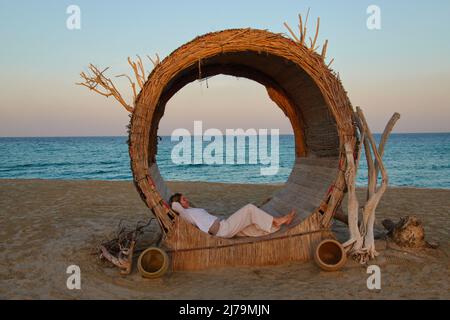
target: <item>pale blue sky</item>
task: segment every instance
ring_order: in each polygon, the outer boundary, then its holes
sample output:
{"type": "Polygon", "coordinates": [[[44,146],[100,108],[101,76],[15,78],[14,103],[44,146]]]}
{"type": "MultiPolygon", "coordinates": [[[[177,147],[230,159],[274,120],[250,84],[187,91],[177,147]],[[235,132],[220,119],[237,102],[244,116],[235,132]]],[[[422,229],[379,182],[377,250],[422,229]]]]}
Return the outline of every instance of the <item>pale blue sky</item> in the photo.
{"type": "MultiPolygon", "coordinates": [[[[305,13],[311,7],[311,21],[321,16],[320,40],[330,39],[328,55],[335,58],[334,69],[339,72],[353,104],[362,106],[374,131],[380,131],[391,114],[395,111],[402,113],[402,120],[398,123],[397,132],[417,132],[450,131],[450,43],[448,33],[450,29],[450,1],[439,1],[265,1],[67,1],[1,1],[0,3],[0,120],[0,136],[117,135],[125,135],[129,116],[115,101],[103,98],[74,85],[78,80],[78,74],[90,62],[103,66],[112,66],[112,75],[129,71],[126,62],[127,56],[159,53],[162,58],[184,43],[201,34],[228,28],[249,27],[265,29],[275,32],[285,32],[284,21],[295,27],[298,13],[305,13]],[[366,28],[366,9],[371,3],[381,7],[381,30],[371,31],[366,28]],[[81,30],[67,30],[66,25],[66,7],[76,3],[81,9],[81,30]]],[[[202,117],[208,127],[229,127],[236,123],[231,110],[244,110],[240,123],[253,127],[279,127],[283,133],[291,131],[287,121],[268,99],[260,85],[244,79],[217,77],[209,80],[210,90],[196,82],[181,90],[169,104],[161,126],[161,133],[166,134],[178,126],[192,127],[192,121],[202,117]],[[228,112],[222,112],[228,106],[228,112]]]]}

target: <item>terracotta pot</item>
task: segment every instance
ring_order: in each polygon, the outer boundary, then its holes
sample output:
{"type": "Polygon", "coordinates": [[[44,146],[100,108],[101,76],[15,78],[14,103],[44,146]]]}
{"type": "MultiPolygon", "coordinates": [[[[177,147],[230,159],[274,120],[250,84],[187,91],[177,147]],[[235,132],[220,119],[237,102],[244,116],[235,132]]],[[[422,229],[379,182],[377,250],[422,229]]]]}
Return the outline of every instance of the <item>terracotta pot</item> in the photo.
{"type": "Polygon", "coordinates": [[[322,269],[326,271],[336,271],[341,269],[345,265],[347,258],[345,251],[342,245],[338,241],[331,239],[325,239],[317,245],[314,255],[314,259],[317,265],[322,269]]]}
{"type": "Polygon", "coordinates": [[[139,257],[138,262],[138,269],[142,277],[147,278],[157,278],[162,276],[167,271],[169,264],[169,258],[166,252],[160,248],[154,247],[150,247],[143,252],[139,257]]]}

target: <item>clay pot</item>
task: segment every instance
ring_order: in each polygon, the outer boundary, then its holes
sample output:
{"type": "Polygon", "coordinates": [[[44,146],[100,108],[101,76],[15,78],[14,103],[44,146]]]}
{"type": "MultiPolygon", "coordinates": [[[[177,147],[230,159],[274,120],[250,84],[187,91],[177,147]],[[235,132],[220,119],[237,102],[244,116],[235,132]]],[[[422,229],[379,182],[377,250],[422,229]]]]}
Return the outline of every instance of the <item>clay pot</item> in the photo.
{"type": "Polygon", "coordinates": [[[314,259],[317,265],[322,269],[326,271],[336,271],[341,269],[345,264],[347,260],[346,252],[343,247],[338,241],[331,239],[325,239],[317,245],[314,255],[314,259]]]}
{"type": "Polygon", "coordinates": [[[169,264],[169,258],[166,252],[159,248],[155,247],[151,247],[142,252],[143,253],[139,256],[138,263],[138,269],[142,277],[147,278],[156,278],[160,277],[165,274],[168,268],[169,264]]]}

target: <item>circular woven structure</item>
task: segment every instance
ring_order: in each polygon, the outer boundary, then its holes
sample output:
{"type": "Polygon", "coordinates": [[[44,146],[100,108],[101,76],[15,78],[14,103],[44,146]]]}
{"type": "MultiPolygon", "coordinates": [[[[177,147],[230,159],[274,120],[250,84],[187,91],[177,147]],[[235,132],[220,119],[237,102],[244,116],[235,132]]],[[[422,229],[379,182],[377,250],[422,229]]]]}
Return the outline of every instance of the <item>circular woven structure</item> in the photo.
{"type": "Polygon", "coordinates": [[[170,232],[175,220],[176,214],[166,205],[170,193],[159,172],[155,158],[157,150],[157,130],[167,102],[178,91],[192,81],[221,74],[243,77],[256,81],[266,87],[269,96],[282,110],[289,119],[294,130],[296,161],[285,187],[274,194],[261,208],[275,216],[286,213],[292,208],[296,208],[300,220],[304,220],[314,212],[319,213],[322,226],[327,225],[343,196],[343,190],[345,185],[342,166],[344,162],[343,142],[348,141],[354,144],[356,140],[352,106],[338,77],[324,62],[323,57],[312,50],[282,35],[255,29],[233,29],[207,34],[196,38],[177,49],[155,67],[136,100],[134,111],[131,118],[129,136],[129,150],[133,175],[136,187],[147,206],[152,209],[165,233],[170,232]]]}

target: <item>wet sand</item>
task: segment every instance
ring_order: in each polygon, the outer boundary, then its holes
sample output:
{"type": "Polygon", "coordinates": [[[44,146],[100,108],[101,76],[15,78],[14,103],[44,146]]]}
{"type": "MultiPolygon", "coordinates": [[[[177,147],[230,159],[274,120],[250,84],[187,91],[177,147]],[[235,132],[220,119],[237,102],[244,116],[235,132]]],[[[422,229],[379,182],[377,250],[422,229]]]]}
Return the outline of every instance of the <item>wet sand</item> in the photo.
{"type": "MultiPolygon", "coordinates": [[[[377,211],[377,226],[385,218],[397,219],[405,215],[415,215],[423,220],[428,240],[438,240],[440,248],[405,252],[383,240],[377,240],[377,247],[381,255],[371,263],[379,265],[382,273],[381,290],[368,290],[366,284],[367,276],[366,267],[350,261],[343,270],[331,273],[323,272],[312,262],[298,263],[261,267],[233,267],[191,272],[168,272],[163,278],[150,280],[141,278],[135,266],[131,275],[125,277],[118,275],[118,270],[98,261],[92,250],[102,240],[113,233],[121,220],[134,224],[141,220],[148,220],[152,215],[140,199],[131,182],[36,180],[0,180],[0,299],[288,299],[449,299],[450,251],[450,190],[405,188],[390,188],[383,198],[377,211]],[[73,263],[81,267],[81,290],[68,290],[66,286],[66,268],[73,263]]],[[[249,202],[260,203],[279,187],[275,185],[236,185],[232,184],[172,182],[168,184],[173,191],[184,191],[194,203],[220,215],[226,215],[249,202]]],[[[159,228],[154,222],[142,236],[141,246],[149,245],[158,236],[159,228]]],[[[346,228],[337,223],[335,228],[340,239],[346,239],[346,228]]],[[[363,197],[363,191],[359,190],[359,195],[363,197]]]]}

